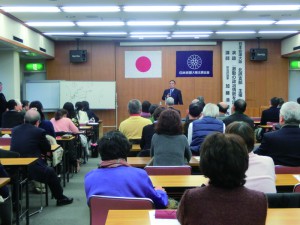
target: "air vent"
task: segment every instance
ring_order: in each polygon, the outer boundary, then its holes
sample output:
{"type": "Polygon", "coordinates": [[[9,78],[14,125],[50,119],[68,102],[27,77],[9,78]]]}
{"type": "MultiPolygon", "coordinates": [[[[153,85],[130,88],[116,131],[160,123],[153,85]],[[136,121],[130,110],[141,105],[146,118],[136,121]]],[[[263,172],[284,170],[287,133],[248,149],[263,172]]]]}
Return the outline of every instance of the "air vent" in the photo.
{"type": "Polygon", "coordinates": [[[17,41],[21,43],[23,43],[23,39],[19,38],[15,36],[13,36],[13,40],[17,41]]]}

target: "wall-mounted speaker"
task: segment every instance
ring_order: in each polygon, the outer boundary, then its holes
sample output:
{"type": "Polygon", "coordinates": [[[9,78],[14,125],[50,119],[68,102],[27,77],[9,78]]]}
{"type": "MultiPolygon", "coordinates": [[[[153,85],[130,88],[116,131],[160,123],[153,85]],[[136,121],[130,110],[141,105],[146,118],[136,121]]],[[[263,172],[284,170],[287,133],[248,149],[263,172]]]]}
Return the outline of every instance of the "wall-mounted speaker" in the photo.
{"type": "Polygon", "coordinates": [[[254,48],[250,49],[250,60],[253,61],[266,61],[268,57],[268,49],[262,48],[254,48]]]}
{"type": "Polygon", "coordinates": [[[79,63],[88,61],[87,60],[87,50],[70,50],[69,54],[70,62],[75,63],[79,63]]]}

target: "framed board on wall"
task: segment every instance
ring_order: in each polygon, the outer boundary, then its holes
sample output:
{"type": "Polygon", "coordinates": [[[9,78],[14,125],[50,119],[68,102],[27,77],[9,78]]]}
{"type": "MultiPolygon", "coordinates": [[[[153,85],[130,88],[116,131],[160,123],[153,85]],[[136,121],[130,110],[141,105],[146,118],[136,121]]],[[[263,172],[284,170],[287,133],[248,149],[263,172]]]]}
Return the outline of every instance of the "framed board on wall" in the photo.
{"type": "Polygon", "coordinates": [[[116,82],[109,82],[81,81],[61,81],[60,86],[60,107],[62,107],[65,102],[71,102],[75,105],[76,101],[88,101],[91,109],[116,109],[116,82]]]}
{"type": "Polygon", "coordinates": [[[25,85],[25,99],[31,102],[37,100],[41,102],[45,110],[53,111],[59,108],[60,106],[59,102],[60,98],[60,81],[28,81],[25,85]]]}

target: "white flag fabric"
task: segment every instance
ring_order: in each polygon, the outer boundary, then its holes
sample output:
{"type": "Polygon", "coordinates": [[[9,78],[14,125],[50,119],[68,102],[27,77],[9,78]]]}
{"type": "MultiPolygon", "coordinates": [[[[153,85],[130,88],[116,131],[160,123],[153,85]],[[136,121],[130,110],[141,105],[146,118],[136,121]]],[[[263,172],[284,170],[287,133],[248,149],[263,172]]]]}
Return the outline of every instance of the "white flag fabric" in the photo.
{"type": "Polygon", "coordinates": [[[162,55],[161,51],[125,51],[125,78],[161,78],[162,74],[162,55]]]}

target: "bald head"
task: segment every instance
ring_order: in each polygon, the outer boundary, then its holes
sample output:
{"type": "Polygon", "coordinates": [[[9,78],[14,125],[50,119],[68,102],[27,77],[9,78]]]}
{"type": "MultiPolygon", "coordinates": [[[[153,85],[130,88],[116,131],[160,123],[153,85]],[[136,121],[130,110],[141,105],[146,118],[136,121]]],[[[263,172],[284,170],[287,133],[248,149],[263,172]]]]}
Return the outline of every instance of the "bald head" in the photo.
{"type": "Polygon", "coordinates": [[[28,110],[25,115],[24,118],[25,123],[30,123],[28,124],[36,125],[37,123],[40,119],[40,115],[38,111],[36,109],[32,108],[33,109],[28,110]]]}

